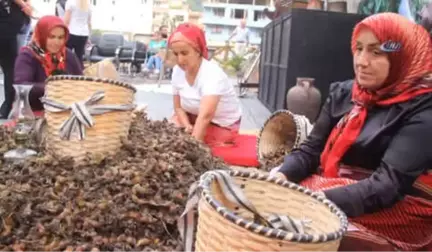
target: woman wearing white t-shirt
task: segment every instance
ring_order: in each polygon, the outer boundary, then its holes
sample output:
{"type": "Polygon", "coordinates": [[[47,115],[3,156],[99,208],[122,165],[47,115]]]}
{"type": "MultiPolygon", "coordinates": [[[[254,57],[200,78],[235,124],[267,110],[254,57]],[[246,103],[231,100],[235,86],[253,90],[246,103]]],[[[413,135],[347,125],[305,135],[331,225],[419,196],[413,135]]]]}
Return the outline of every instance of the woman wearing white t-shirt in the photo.
{"type": "Polygon", "coordinates": [[[172,121],[179,126],[184,127],[186,131],[191,133],[193,137],[211,146],[216,146],[232,144],[239,130],[241,117],[241,109],[239,101],[232,84],[222,69],[215,63],[208,61],[208,52],[204,34],[200,28],[192,24],[181,24],[171,36],[168,41],[169,48],[172,50],[177,59],[177,64],[174,68],[172,76],[174,110],[175,114],[172,121]]]}
{"type": "Polygon", "coordinates": [[[91,8],[90,0],[67,0],[65,9],[64,22],[69,27],[70,35],[67,44],[68,48],[73,50],[82,64],[83,56],[85,52],[85,46],[91,31],[91,8]]]}

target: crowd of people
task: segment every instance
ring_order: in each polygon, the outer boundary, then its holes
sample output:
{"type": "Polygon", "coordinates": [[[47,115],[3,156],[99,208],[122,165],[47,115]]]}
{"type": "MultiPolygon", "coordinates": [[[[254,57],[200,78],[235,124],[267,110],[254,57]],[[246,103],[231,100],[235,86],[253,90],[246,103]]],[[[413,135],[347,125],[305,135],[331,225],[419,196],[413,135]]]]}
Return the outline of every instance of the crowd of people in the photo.
{"type": "MultiPolygon", "coordinates": [[[[331,91],[310,134],[300,147],[287,155],[282,166],[274,169],[271,174],[303,185],[320,192],[343,210],[357,230],[376,238],[364,242],[372,242],[371,249],[427,250],[432,248],[432,139],[428,133],[432,125],[432,44],[429,33],[422,27],[397,14],[383,13],[373,15],[360,22],[354,29],[351,45],[355,75],[353,80],[332,84],[331,91]],[[373,241],[386,241],[386,247],[373,241]]],[[[186,23],[179,25],[170,35],[165,27],[159,28],[149,46],[149,59],[146,70],[160,70],[162,60],[159,53],[164,47],[172,51],[177,60],[171,78],[174,109],[171,122],[211,147],[235,146],[242,117],[241,105],[232,83],[219,65],[208,58],[208,50],[204,31],[196,25],[186,23]]],[[[25,28],[31,15],[30,1],[14,0],[10,6],[9,18],[2,12],[0,17],[8,23],[0,22],[0,31],[4,35],[0,39],[0,62],[5,74],[6,100],[0,112],[3,119],[9,112],[13,95],[12,83],[30,83],[34,85],[30,95],[31,108],[39,112],[44,108],[38,99],[44,95],[44,81],[49,76],[57,74],[83,75],[82,57],[84,45],[91,31],[91,8],[86,0],[70,0],[58,6],[58,16],[44,16],[38,21],[31,42],[19,50],[18,36],[26,32],[25,28]]],[[[243,24],[234,32],[239,48],[248,42],[248,32],[243,24]]]]}

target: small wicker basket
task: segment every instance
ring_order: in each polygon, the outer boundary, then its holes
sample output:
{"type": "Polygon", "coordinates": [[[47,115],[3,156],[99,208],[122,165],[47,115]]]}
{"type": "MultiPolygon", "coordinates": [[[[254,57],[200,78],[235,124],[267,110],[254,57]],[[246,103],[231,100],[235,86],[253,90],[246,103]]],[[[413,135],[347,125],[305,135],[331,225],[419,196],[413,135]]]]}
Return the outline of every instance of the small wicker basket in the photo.
{"type": "Polygon", "coordinates": [[[226,198],[215,178],[211,176],[201,182],[202,194],[199,203],[199,214],[195,245],[195,251],[337,251],[341,240],[347,229],[348,223],[346,215],[330,201],[310,190],[293,183],[257,172],[237,171],[230,171],[230,175],[238,186],[242,188],[245,195],[253,204],[260,214],[265,218],[271,213],[285,214],[298,219],[307,218],[311,220],[311,231],[306,234],[302,234],[266,227],[251,221],[252,214],[239,205],[235,205],[226,198]]]}
{"type": "Polygon", "coordinates": [[[258,136],[257,145],[257,154],[259,159],[262,160],[264,156],[272,154],[280,148],[285,146],[290,149],[297,148],[306,138],[312,129],[313,127],[305,116],[298,115],[294,114],[287,110],[278,110],[269,117],[264,124],[258,136]]]}
{"type": "Polygon", "coordinates": [[[99,63],[92,64],[84,69],[84,75],[87,76],[99,78],[106,78],[116,80],[118,80],[119,76],[118,72],[113,62],[113,59],[109,58],[98,62],[99,63]]]}
{"type": "MultiPolygon", "coordinates": [[[[114,153],[121,145],[121,137],[127,137],[132,119],[132,110],[119,111],[118,110],[92,116],[94,122],[94,126],[86,129],[85,139],[81,140],[77,139],[62,139],[59,131],[62,125],[71,115],[71,111],[53,112],[45,110],[45,118],[47,123],[46,132],[46,147],[61,156],[72,156],[76,161],[80,161],[85,157],[87,153],[98,154],[105,154],[114,153]]],[[[89,98],[93,94],[97,92],[103,91],[105,95],[104,98],[98,101],[97,105],[127,105],[133,107],[134,100],[135,88],[128,84],[112,80],[81,76],[53,76],[47,79],[45,94],[46,98],[68,106],[74,103],[83,101],[89,98]]]]}

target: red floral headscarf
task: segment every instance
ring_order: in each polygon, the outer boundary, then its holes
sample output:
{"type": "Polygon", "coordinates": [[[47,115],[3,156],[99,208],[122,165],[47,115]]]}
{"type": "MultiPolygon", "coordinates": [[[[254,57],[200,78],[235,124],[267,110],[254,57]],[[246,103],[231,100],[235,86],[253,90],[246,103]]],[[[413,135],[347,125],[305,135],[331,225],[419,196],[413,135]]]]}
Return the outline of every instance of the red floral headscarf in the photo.
{"type": "Polygon", "coordinates": [[[206,42],[205,35],[202,29],[195,25],[190,23],[185,23],[179,25],[172,35],[168,38],[168,45],[170,46],[174,43],[179,41],[188,43],[200,53],[206,59],[208,59],[208,50],[206,42]]]}
{"type": "Polygon", "coordinates": [[[345,153],[355,141],[361,130],[367,117],[367,108],[374,105],[386,106],[407,101],[421,94],[432,92],[432,85],[430,78],[426,79],[432,72],[432,45],[429,34],[423,27],[412,22],[400,15],[392,13],[381,13],[369,17],[360,22],[355,28],[353,34],[351,44],[353,54],[356,49],[356,44],[357,38],[362,29],[369,28],[384,46],[384,51],[387,47],[390,61],[390,71],[384,87],[375,91],[371,91],[363,88],[355,81],[352,92],[352,99],[354,103],[353,109],[342,118],[340,122],[332,131],[327,141],[324,151],[321,156],[321,165],[324,171],[326,177],[338,177],[338,164],[345,153]]]}
{"type": "Polygon", "coordinates": [[[44,69],[47,76],[49,76],[55,71],[65,71],[66,49],[66,42],[69,35],[69,31],[67,27],[61,18],[54,16],[45,16],[40,19],[36,25],[32,40],[29,46],[30,49],[41,63],[44,69]],[[46,43],[51,31],[57,27],[62,27],[65,31],[65,43],[60,50],[60,51],[54,54],[50,53],[46,50],[46,43]]]}

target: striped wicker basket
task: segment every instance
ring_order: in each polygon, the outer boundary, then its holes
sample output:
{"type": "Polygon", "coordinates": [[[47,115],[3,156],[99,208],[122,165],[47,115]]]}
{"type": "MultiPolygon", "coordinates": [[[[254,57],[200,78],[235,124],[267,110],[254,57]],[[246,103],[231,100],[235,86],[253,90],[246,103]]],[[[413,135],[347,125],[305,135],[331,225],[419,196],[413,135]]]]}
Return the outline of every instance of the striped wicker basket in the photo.
{"type": "Polygon", "coordinates": [[[264,156],[269,155],[281,148],[285,146],[290,149],[297,148],[306,138],[312,129],[312,126],[307,118],[304,116],[294,114],[287,110],[280,110],[273,113],[264,124],[258,136],[257,145],[257,154],[259,159],[262,160],[264,156]]]}
{"type": "Polygon", "coordinates": [[[118,80],[119,76],[118,71],[117,71],[112,58],[108,58],[94,64],[92,64],[84,69],[84,75],[87,76],[99,78],[107,78],[109,79],[118,80]]]}
{"type": "Polygon", "coordinates": [[[45,117],[47,125],[46,130],[46,147],[61,156],[72,156],[76,161],[80,161],[85,157],[87,153],[100,154],[107,154],[115,152],[121,145],[121,138],[127,136],[132,119],[132,111],[136,89],[131,85],[124,83],[106,79],[99,79],[91,77],[79,76],[54,76],[47,79],[47,81],[44,98],[69,106],[79,102],[86,101],[93,94],[103,91],[105,96],[95,104],[99,106],[106,105],[123,105],[132,109],[115,110],[93,115],[91,117],[94,123],[94,125],[85,129],[85,138],[81,140],[76,138],[65,139],[61,137],[60,130],[63,123],[70,119],[72,114],[70,109],[58,112],[53,112],[47,109],[45,104],[45,117]]]}
{"type": "Polygon", "coordinates": [[[262,216],[266,219],[272,213],[278,213],[299,219],[306,218],[310,220],[310,230],[306,233],[287,232],[283,230],[270,228],[251,221],[253,218],[252,214],[240,205],[233,204],[226,196],[214,176],[208,176],[199,184],[202,191],[198,209],[199,214],[195,245],[195,251],[337,251],[342,237],[347,230],[348,222],[346,215],[330,201],[318,194],[296,184],[258,172],[238,171],[229,171],[230,175],[242,190],[247,199],[251,202],[262,216]]]}

